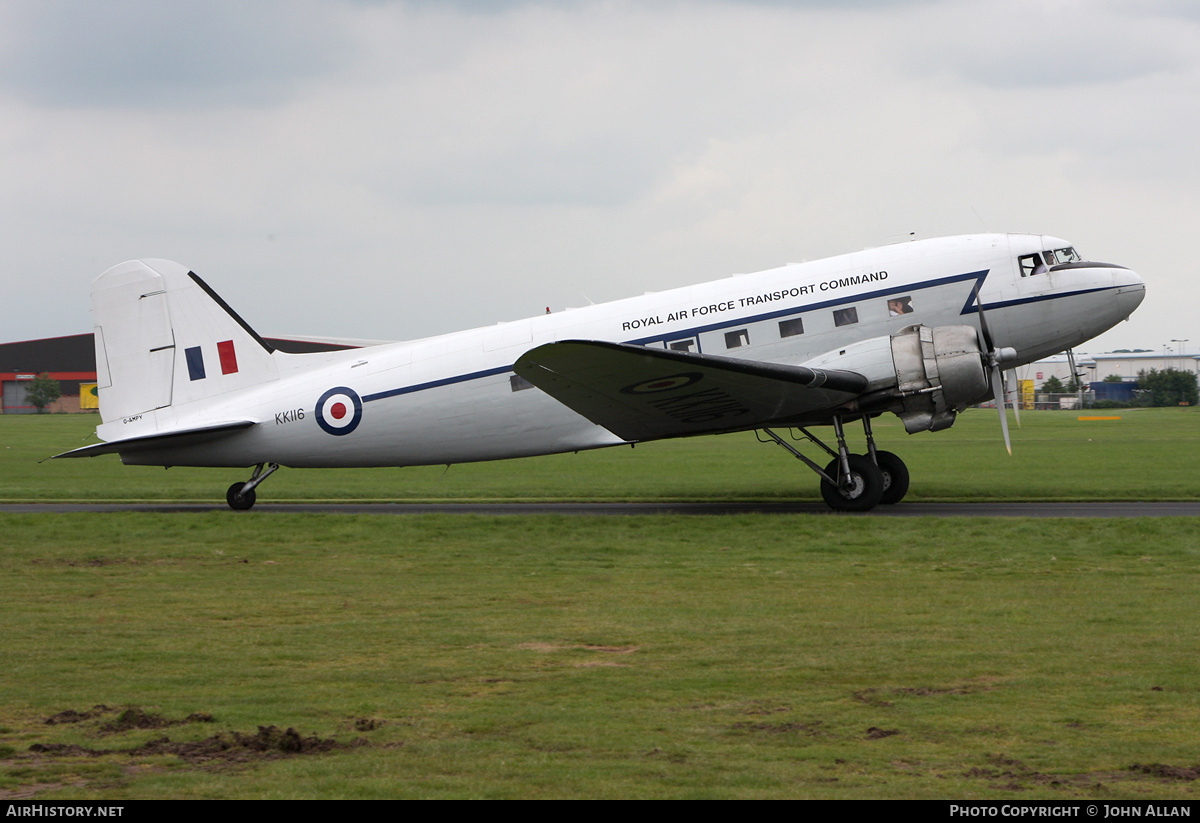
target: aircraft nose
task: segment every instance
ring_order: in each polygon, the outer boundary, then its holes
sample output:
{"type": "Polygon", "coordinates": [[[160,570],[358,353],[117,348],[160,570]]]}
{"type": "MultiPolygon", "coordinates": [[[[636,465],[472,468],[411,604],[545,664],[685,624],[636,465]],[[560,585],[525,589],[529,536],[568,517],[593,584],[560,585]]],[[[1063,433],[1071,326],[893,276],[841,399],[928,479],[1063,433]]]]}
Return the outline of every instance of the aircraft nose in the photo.
{"type": "Polygon", "coordinates": [[[1131,313],[1138,307],[1145,297],[1145,282],[1137,273],[1129,269],[1122,268],[1113,270],[1113,284],[1116,288],[1116,300],[1123,311],[1123,316],[1127,317],[1131,313]]]}

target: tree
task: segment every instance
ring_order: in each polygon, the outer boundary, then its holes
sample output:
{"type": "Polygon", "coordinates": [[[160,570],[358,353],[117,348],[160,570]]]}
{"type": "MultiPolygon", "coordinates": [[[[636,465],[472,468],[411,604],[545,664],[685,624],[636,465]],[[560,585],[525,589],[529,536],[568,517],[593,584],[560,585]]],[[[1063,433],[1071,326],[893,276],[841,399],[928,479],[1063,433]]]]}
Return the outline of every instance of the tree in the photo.
{"type": "Polygon", "coordinates": [[[1200,391],[1197,386],[1196,376],[1192,373],[1171,368],[1162,370],[1152,369],[1148,373],[1144,371],[1139,372],[1138,389],[1142,397],[1142,401],[1154,406],[1197,405],[1200,401],[1200,391]]]}
{"type": "Polygon", "coordinates": [[[1121,375],[1115,374],[1111,374],[1105,377],[1104,377],[1102,382],[1107,383],[1120,383],[1124,382],[1121,375]]]}
{"type": "Polygon", "coordinates": [[[1041,392],[1054,394],[1061,393],[1065,393],[1066,390],[1061,381],[1057,376],[1052,376],[1043,383],[1041,392]]]}
{"type": "Polygon", "coordinates": [[[51,379],[47,373],[42,373],[25,386],[25,395],[29,402],[37,408],[37,413],[44,413],[45,407],[51,404],[61,396],[60,382],[51,379]]]}

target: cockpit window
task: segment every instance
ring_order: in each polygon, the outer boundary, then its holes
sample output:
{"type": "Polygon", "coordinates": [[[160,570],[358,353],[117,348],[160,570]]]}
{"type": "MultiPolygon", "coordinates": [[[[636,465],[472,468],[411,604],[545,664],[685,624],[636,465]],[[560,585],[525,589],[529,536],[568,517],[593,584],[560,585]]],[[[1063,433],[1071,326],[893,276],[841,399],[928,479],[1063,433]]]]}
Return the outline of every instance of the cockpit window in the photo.
{"type": "Polygon", "coordinates": [[[1043,262],[1040,254],[1034,253],[1035,254],[1026,255],[1019,257],[1020,268],[1022,277],[1045,273],[1048,269],[1043,262]]]}
{"type": "Polygon", "coordinates": [[[1048,249],[1041,252],[1018,257],[1022,277],[1045,274],[1053,267],[1082,262],[1082,258],[1072,246],[1055,249],[1048,249]]]}
{"type": "Polygon", "coordinates": [[[1062,264],[1074,262],[1080,262],[1081,258],[1072,246],[1053,250],[1047,250],[1045,253],[1047,264],[1052,266],[1062,264]]]}

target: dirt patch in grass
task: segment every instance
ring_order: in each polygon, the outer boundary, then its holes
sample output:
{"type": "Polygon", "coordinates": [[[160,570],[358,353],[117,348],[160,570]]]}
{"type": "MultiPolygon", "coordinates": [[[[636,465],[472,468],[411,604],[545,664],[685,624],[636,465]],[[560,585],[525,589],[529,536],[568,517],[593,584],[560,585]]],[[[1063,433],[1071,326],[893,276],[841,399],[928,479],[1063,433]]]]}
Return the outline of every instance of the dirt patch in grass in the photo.
{"type": "Polygon", "coordinates": [[[48,725],[73,724],[90,720],[116,713],[116,718],[99,726],[97,731],[101,734],[114,734],[136,729],[156,729],[201,722],[213,722],[213,715],[206,713],[194,713],[182,720],[172,720],[136,707],[119,709],[97,704],[87,711],[66,710],[46,718],[44,722],[48,725]]]}
{"type": "Polygon", "coordinates": [[[1000,754],[987,756],[988,766],[973,767],[964,772],[965,776],[989,781],[989,788],[1011,791],[1024,791],[1035,785],[1053,787],[1057,786],[1079,788],[1090,786],[1097,787],[1102,785],[1099,779],[1102,775],[1090,774],[1068,775],[1048,775],[1031,768],[1019,760],[1000,754]]]}
{"type": "Polygon", "coordinates": [[[1142,773],[1170,781],[1192,781],[1200,779],[1200,765],[1189,767],[1179,767],[1158,763],[1152,764],[1134,764],[1128,767],[1129,771],[1142,773]]]}
{"type": "MultiPolygon", "coordinates": [[[[99,757],[120,754],[136,757],[158,755],[175,755],[188,762],[197,763],[212,760],[244,760],[314,754],[365,745],[366,741],[360,738],[350,743],[342,743],[330,738],[321,738],[315,735],[304,736],[291,727],[284,729],[271,725],[258,727],[256,733],[248,734],[235,731],[214,735],[199,741],[173,741],[167,735],[133,747],[98,749],[76,744],[36,743],[28,747],[31,753],[61,758],[74,757],[99,757]]],[[[193,713],[183,720],[173,720],[137,707],[118,709],[99,704],[87,711],[65,710],[45,719],[45,723],[51,725],[82,722],[116,714],[115,718],[96,727],[96,733],[102,736],[135,730],[159,729],[201,723],[211,723],[215,721],[210,713],[193,713]]],[[[353,724],[357,731],[370,731],[381,725],[381,721],[360,718],[353,724]]]]}
{"type": "Polygon", "coordinates": [[[823,736],[827,733],[822,729],[821,720],[809,723],[795,722],[774,723],[766,722],[751,723],[747,722],[740,722],[733,724],[732,728],[742,730],[774,734],[801,734],[811,737],[823,736]]]}
{"type": "Polygon", "coordinates": [[[57,757],[99,757],[121,754],[134,757],[164,755],[174,755],[190,763],[200,763],[213,760],[243,761],[325,753],[336,750],[358,747],[367,744],[361,738],[349,743],[342,743],[330,738],[320,738],[314,735],[303,736],[290,727],[283,731],[274,725],[259,727],[254,735],[235,732],[215,735],[199,741],[174,741],[165,736],[134,747],[98,750],[74,744],[34,744],[29,747],[30,752],[57,757]]]}
{"type": "Polygon", "coordinates": [[[139,561],[133,558],[91,557],[93,558],[33,558],[30,562],[35,565],[48,565],[74,567],[102,567],[114,565],[140,565],[139,561]]]}
{"type": "MultiPolygon", "coordinates": [[[[81,781],[74,781],[70,783],[54,782],[28,784],[11,790],[0,790],[0,800],[14,800],[35,798],[41,792],[61,789],[70,786],[81,787],[85,784],[81,781]]],[[[10,765],[6,762],[0,761],[0,767],[10,765]]]]}
{"type": "Polygon", "coordinates": [[[98,704],[91,709],[81,712],[74,710],[66,710],[55,714],[45,719],[44,723],[48,725],[71,724],[85,721],[113,712],[114,710],[102,704],[98,704]]]}
{"type": "MultiPolygon", "coordinates": [[[[173,740],[165,735],[137,745],[102,749],[71,743],[34,743],[28,747],[27,754],[3,761],[3,765],[28,771],[34,781],[40,772],[62,770],[61,761],[109,758],[126,758],[133,762],[123,770],[128,774],[141,770],[159,768],[144,759],[166,755],[176,757],[193,766],[209,768],[231,767],[296,756],[315,755],[369,745],[361,736],[349,742],[311,735],[301,735],[293,727],[259,726],[254,733],[224,732],[196,741],[173,740]]],[[[120,710],[98,705],[87,711],[66,710],[45,719],[47,725],[93,721],[92,735],[103,736],[124,732],[214,722],[213,715],[206,713],[193,713],[183,720],[172,720],[136,707],[120,710]],[[107,722],[96,721],[115,715],[107,722]]],[[[69,785],[87,787],[89,780],[60,783],[47,782],[43,779],[9,789],[0,789],[0,799],[27,798],[69,785]]],[[[383,721],[359,718],[353,724],[357,731],[370,731],[383,725],[383,721]]]]}
{"type": "Polygon", "coordinates": [[[1150,776],[1166,783],[1189,782],[1200,779],[1200,764],[1192,767],[1181,767],[1158,763],[1148,764],[1133,764],[1122,772],[1099,772],[1068,775],[1049,775],[1031,768],[1019,760],[1001,755],[988,755],[988,765],[981,767],[973,767],[964,772],[965,776],[989,781],[990,788],[1014,791],[1023,791],[1035,786],[1100,789],[1106,784],[1140,779],[1144,776],[1150,776]]]}
{"type": "Polygon", "coordinates": [[[954,687],[935,688],[931,687],[909,688],[900,688],[892,690],[894,694],[900,695],[923,696],[964,695],[973,693],[973,690],[964,686],[956,686],[954,687]]]}
{"type": "Polygon", "coordinates": [[[742,711],[742,713],[752,715],[765,715],[786,713],[792,710],[790,706],[769,704],[762,701],[750,701],[742,711]]]}
{"type": "Polygon", "coordinates": [[[93,750],[74,744],[46,744],[34,743],[29,748],[30,752],[41,754],[49,754],[61,757],[67,757],[100,756],[112,753],[112,751],[93,750]]]}
{"type": "Polygon", "coordinates": [[[151,755],[164,754],[175,755],[191,764],[214,760],[241,761],[318,754],[365,745],[366,740],[358,739],[350,743],[341,743],[330,738],[320,738],[315,735],[303,736],[290,727],[283,731],[274,725],[265,727],[260,726],[255,734],[249,735],[235,732],[213,736],[200,741],[188,742],[174,742],[165,737],[130,751],[133,755],[151,755]]]}
{"type": "Polygon", "coordinates": [[[173,721],[156,714],[146,712],[137,708],[123,710],[114,721],[104,724],[99,728],[102,733],[117,733],[135,729],[155,729],[194,723],[210,723],[214,721],[213,715],[206,713],[194,713],[181,721],[173,721]]]}
{"type": "Polygon", "coordinates": [[[577,644],[569,645],[538,642],[520,643],[517,648],[545,653],[549,653],[574,650],[582,650],[615,654],[630,654],[639,650],[641,646],[618,646],[587,644],[577,644]]]}
{"type": "Polygon", "coordinates": [[[858,701],[874,707],[880,707],[884,708],[893,706],[894,704],[880,696],[878,689],[871,688],[857,691],[853,693],[854,699],[858,701]]]}
{"type": "Polygon", "coordinates": [[[992,687],[978,682],[966,682],[938,687],[931,686],[915,687],[900,687],[883,690],[876,688],[863,689],[853,693],[854,699],[867,705],[886,708],[895,704],[884,695],[895,697],[913,696],[918,697],[935,697],[973,694],[987,690],[992,687]]]}

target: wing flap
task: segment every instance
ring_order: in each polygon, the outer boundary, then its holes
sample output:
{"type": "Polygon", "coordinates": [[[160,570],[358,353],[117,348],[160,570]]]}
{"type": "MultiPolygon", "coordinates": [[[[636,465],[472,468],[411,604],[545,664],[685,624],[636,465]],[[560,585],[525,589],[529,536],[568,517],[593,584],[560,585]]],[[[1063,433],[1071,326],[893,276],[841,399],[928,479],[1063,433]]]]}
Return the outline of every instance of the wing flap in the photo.
{"type": "Polygon", "coordinates": [[[782,365],[600,341],[567,340],[543,345],[526,352],[512,367],[515,373],[583,416],[628,441],[645,440],[755,428],[783,423],[817,411],[833,408],[859,395],[866,388],[867,378],[855,372],[782,365]]]}
{"type": "Polygon", "coordinates": [[[64,458],[91,457],[113,453],[124,453],[150,449],[187,445],[194,445],[218,439],[255,425],[257,421],[249,420],[236,420],[195,427],[157,432],[153,434],[116,440],[95,444],[55,455],[51,459],[64,458]]]}

